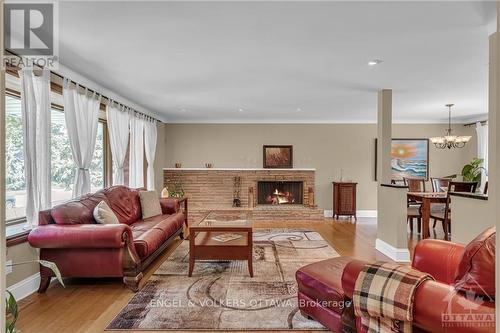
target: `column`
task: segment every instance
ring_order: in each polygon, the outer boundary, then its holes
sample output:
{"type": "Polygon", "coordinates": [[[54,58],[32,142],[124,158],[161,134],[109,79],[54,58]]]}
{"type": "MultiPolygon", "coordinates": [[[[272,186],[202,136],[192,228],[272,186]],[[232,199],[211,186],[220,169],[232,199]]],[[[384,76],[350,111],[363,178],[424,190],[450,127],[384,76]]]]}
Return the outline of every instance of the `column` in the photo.
{"type": "MultiPolygon", "coordinates": [[[[0,266],[0,308],[5,314],[5,304],[6,284],[5,264],[6,260],[6,248],[5,217],[5,135],[5,81],[4,58],[4,23],[3,19],[4,15],[4,1],[0,0],[0,17],[2,18],[0,26],[0,43],[1,47],[0,56],[0,134],[0,203],[0,266]]],[[[1,331],[3,332],[5,325],[5,315],[1,315],[0,323],[1,331]]]]}
{"type": "Polygon", "coordinates": [[[388,89],[383,89],[378,92],[378,107],[377,130],[377,179],[379,184],[389,184],[391,179],[391,150],[392,128],[392,90],[388,89]]]}
{"type": "MultiPolygon", "coordinates": [[[[499,63],[500,59],[500,4],[496,0],[497,8],[497,32],[490,37],[490,48],[489,87],[489,181],[491,192],[489,189],[489,200],[490,204],[495,206],[495,217],[497,230],[500,224],[500,208],[499,201],[500,179],[498,169],[500,166],[500,136],[498,132],[500,129],[500,105],[499,101],[500,95],[500,67],[499,63]]],[[[496,251],[496,288],[500,288],[500,250],[497,246],[496,251]]],[[[497,328],[500,315],[500,307],[496,307],[497,328]]],[[[497,244],[499,239],[497,235],[497,244]]]]}
{"type": "Polygon", "coordinates": [[[399,262],[408,262],[410,259],[407,242],[407,227],[406,223],[407,209],[407,189],[404,187],[390,185],[391,175],[391,151],[392,129],[392,90],[385,89],[378,92],[378,113],[377,165],[377,177],[378,181],[377,202],[377,236],[375,248],[382,253],[394,261],[399,262]]]}

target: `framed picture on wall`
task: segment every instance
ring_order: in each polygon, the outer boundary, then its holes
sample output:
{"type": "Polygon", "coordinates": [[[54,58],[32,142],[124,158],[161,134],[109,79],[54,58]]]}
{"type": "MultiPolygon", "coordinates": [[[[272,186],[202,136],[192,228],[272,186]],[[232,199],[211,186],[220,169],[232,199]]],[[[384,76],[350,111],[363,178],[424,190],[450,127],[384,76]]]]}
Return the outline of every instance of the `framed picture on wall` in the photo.
{"type": "Polygon", "coordinates": [[[263,145],[263,168],[293,168],[293,145],[263,145]]]}
{"type": "MultiPolygon", "coordinates": [[[[392,139],[391,146],[391,180],[401,180],[404,178],[423,178],[427,180],[429,179],[429,139],[392,139]]],[[[375,181],[377,178],[377,139],[375,139],[375,181]]]]}

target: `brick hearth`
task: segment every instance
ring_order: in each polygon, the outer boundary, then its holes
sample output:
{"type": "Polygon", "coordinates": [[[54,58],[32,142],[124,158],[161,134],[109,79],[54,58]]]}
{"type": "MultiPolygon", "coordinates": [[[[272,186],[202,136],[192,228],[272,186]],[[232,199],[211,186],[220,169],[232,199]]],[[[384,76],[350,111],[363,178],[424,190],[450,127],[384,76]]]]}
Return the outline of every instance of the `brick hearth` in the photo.
{"type": "Polygon", "coordinates": [[[315,169],[243,169],[215,168],[211,169],[189,168],[165,168],[164,173],[164,186],[170,186],[174,180],[181,181],[186,196],[189,197],[189,217],[191,221],[200,219],[206,213],[213,210],[251,209],[255,220],[317,220],[323,218],[323,211],[315,207],[309,207],[309,188],[315,189],[315,169]],[[249,189],[253,188],[253,202],[257,204],[257,181],[284,181],[303,181],[303,205],[258,205],[254,207],[249,207],[249,189]],[[237,176],[241,178],[241,190],[240,195],[242,208],[233,208],[233,179],[237,176]]]}

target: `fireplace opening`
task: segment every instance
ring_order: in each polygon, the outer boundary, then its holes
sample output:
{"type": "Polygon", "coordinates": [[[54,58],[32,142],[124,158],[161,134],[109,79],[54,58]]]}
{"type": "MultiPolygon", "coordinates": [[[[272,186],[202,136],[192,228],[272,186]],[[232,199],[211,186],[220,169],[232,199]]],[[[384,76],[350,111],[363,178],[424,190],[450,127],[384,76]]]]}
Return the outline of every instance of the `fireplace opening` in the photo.
{"type": "Polygon", "coordinates": [[[278,205],[283,204],[303,204],[303,182],[299,181],[259,181],[257,185],[257,194],[258,204],[278,205]]]}

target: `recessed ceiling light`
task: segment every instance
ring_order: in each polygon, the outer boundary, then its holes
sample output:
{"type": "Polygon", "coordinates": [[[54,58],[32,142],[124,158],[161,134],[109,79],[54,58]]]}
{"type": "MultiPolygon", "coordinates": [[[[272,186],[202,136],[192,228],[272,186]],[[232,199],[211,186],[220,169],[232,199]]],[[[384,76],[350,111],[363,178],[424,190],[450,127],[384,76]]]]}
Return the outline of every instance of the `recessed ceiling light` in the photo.
{"type": "Polygon", "coordinates": [[[188,111],[184,108],[183,108],[179,111],[184,112],[188,111]]]}
{"type": "Polygon", "coordinates": [[[302,108],[298,107],[300,108],[297,108],[297,111],[300,112],[302,111],[302,108]]]}
{"type": "Polygon", "coordinates": [[[379,64],[383,62],[383,60],[377,59],[373,59],[374,60],[370,60],[368,63],[369,66],[374,66],[379,64]]]}
{"type": "Polygon", "coordinates": [[[239,108],[238,110],[239,112],[243,112],[244,111],[243,108],[239,108]]]}

